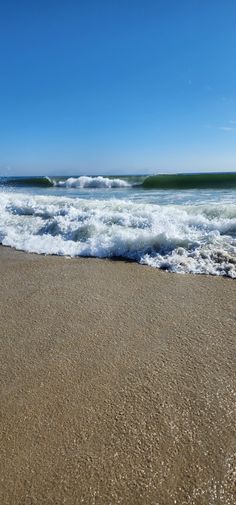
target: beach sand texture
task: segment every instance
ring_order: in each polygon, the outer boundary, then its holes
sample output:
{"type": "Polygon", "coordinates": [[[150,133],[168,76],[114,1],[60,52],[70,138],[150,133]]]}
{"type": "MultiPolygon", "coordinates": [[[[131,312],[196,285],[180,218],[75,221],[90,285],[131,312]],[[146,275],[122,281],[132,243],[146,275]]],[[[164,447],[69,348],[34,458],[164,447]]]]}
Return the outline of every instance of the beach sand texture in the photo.
{"type": "Polygon", "coordinates": [[[235,407],[236,359],[236,282],[229,279],[213,277],[170,274],[132,263],[92,259],[72,259],[31,255],[0,247],[0,372],[1,384],[0,451],[0,505],[152,505],[235,505],[236,501],[236,411],[235,407]]]}

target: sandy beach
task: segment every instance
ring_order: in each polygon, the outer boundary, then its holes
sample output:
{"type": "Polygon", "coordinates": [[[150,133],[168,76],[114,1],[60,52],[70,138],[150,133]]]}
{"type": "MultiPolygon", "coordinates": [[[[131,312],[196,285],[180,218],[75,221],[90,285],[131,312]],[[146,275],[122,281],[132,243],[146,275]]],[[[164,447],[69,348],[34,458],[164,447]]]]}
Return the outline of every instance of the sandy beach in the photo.
{"type": "Polygon", "coordinates": [[[0,450],[0,501],[1,505],[204,505],[236,505],[236,411],[235,407],[236,365],[236,284],[234,280],[216,277],[171,274],[134,263],[93,259],[71,259],[28,254],[0,247],[0,369],[1,385],[0,450]]]}

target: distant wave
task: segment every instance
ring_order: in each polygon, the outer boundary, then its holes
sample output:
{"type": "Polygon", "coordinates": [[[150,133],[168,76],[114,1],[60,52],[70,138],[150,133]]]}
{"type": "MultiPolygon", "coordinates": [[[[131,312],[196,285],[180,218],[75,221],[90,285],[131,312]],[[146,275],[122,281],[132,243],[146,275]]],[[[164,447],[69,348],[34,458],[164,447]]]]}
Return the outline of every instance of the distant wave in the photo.
{"type": "Polygon", "coordinates": [[[46,176],[39,177],[35,176],[37,177],[15,177],[3,178],[5,177],[0,178],[0,185],[6,186],[21,187],[52,187],[54,184],[53,180],[46,176]]]}
{"type": "Polygon", "coordinates": [[[118,178],[114,178],[99,176],[92,177],[88,176],[72,177],[67,178],[51,177],[44,176],[42,177],[20,177],[0,178],[0,185],[10,186],[17,187],[49,187],[78,188],[99,188],[103,189],[120,188],[127,188],[133,185],[128,182],[127,178],[122,179],[118,178]]]}
{"type": "Polygon", "coordinates": [[[222,204],[156,205],[119,199],[103,200],[71,198],[65,196],[31,195],[1,191],[0,196],[0,244],[30,252],[71,256],[122,257],[155,267],[174,272],[220,275],[236,278],[236,204],[222,204]]]}
{"type": "Polygon", "coordinates": [[[0,178],[0,185],[16,186],[23,187],[58,187],[65,188],[108,189],[138,187],[148,190],[158,189],[165,190],[204,189],[229,189],[236,188],[236,173],[204,173],[200,174],[178,174],[154,175],[145,177],[141,176],[117,177],[90,176],[68,177],[70,178],[62,177],[22,177],[0,178]]]}
{"type": "Polygon", "coordinates": [[[94,177],[85,176],[81,176],[77,178],[71,177],[65,180],[53,181],[55,186],[71,188],[102,188],[106,189],[113,188],[126,188],[130,186],[128,182],[123,179],[113,178],[115,179],[100,176],[94,177]]]}
{"type": "Polygon", "coordinates": [[[231,188],[236,187],[236,173],[203,173],[201,174],[179,174],[157,175],[146,177],[142,185],[145,189],[195,189],[199,188],[204,189],[216,189],[231,188]]]}

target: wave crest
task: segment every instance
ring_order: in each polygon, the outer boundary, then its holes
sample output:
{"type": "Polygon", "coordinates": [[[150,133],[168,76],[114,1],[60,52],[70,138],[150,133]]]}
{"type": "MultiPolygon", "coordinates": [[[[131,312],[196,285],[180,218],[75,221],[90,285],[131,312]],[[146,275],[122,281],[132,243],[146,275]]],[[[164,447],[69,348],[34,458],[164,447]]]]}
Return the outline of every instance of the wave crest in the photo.
{"type": "Polygon", "coordinates": [[[146,189],[193,189],[200,188],[205,189],[209,188],[214,189],[227,189],[236,188],[236,173],[203,173],[193,174],[176,174],[156,175],[148,176],[143,182],[143,187],[146,189]]]}
{"type": "Polygon", "coordinates": [[[58,187],[75,188],[101,188],[105,189],[116,188],[126,188],[130,186],[128,182],[122,179],[117,179],[119,178],[112,179],[100,176],[94,177],[85,176],[81,176],[77,178],[71,177],[65,180],[57,181],[54,182],[54,185],[58,187]]]}

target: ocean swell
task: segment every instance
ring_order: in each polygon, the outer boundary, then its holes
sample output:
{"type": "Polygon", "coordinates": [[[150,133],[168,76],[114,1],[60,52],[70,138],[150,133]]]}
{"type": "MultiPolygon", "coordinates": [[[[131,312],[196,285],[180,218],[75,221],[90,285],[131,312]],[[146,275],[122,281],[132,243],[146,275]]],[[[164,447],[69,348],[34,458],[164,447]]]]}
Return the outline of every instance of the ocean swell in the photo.
{"type": "Polygon", "coordinates": [[[178,190],[183,189],[205,189],[209,188],[214,189],[229,189],[236,188],[236,173],[191,173],[187,174],[164,174],[154,175],[146,177],[143,183],[143,188],[148,189],[174,189],[178,190]]]}
{"type": "Polygon", "coordinates": [[[0,240],[2,244],[26,251],[45,254],[52,254],[72,256],[115,257],[122,257],[163,269],[174,272],[221,275],[236,278],[236,204],[174,205],[161,205],[134,202],[127,200],[90,200],[57,196],[41,196],[1,192],[0,197],[0,240]]]}
{"type": "Polygon", "coordinates": [[[40,187],[47,188],[47,187],[78,188],[107,189],[137,187],[147,190],[159,189],[162,190],[178,190],[201,189],[214,189],[216,190],[236,188],[236,173],[200,173],[196,174],[192,173],[190,174],[163,174],[147,176],[106,177],[102,176],[59,177],[4,177],[0,178],[0,186],[27,187],[40,187]]]}

